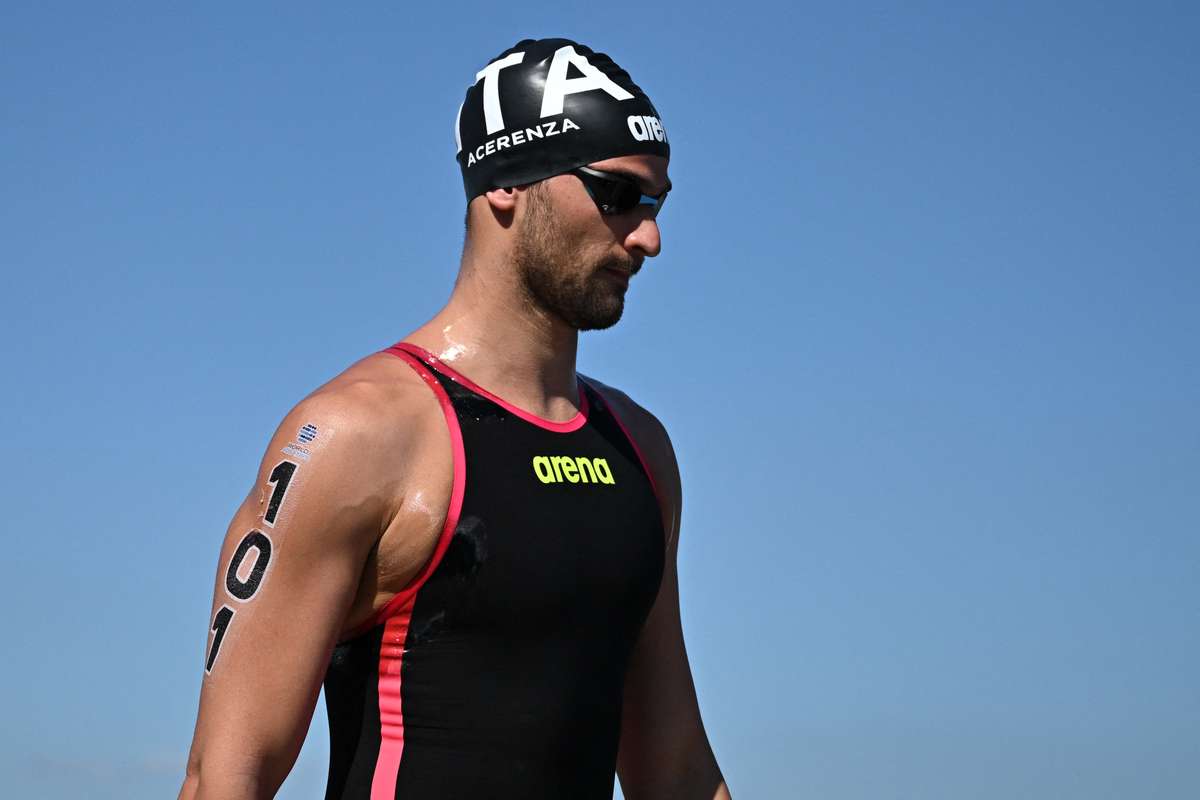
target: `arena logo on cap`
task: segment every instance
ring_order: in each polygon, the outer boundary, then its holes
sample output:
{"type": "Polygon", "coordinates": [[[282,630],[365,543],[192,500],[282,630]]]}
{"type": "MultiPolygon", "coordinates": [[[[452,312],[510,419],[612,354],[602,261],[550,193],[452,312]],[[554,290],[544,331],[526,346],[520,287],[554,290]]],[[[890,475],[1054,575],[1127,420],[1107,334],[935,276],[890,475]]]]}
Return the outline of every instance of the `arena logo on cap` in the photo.
{"type": "Polygon", "coordinates": [[[662,142],[667,142],[667,135],[661,121],[656,117],[648,115],[641,116],[633,115],[628,117],[627,123],[631,133],[636,141],[648,141],[652,139],[662,142]]]}

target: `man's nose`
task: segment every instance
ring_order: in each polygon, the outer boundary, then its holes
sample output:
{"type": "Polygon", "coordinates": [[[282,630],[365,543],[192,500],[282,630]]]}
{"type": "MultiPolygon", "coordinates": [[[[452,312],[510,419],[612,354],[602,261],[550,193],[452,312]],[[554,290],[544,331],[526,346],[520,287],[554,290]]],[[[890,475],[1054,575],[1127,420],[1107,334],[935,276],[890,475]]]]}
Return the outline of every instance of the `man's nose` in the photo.
{"type": "Polygon", "coordinates": [[[648,217],[639,221],[626,238],[625,245],[628,250],[639,249],[643,251],[646,257],[656,257],[661,251],[661,238],[659,228],[654,218],[648,217]]]}

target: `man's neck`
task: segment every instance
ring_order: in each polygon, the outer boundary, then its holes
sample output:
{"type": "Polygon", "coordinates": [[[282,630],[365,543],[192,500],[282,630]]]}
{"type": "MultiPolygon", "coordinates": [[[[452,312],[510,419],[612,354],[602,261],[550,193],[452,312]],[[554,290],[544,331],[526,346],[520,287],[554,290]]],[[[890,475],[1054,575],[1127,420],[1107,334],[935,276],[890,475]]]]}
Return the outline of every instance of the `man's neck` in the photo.
{"type": "Polygon", "coordinates": [[[462,275],[445,307],[429,321],[406,338],[430,351],[444,363],[505,400],[538,416],[561,421],[573,416],[578,398],[575,369],[579,333],[560,319],[537,308],[519,294],[515,280],[486,281],[479,278],[485,271],[473,270],[462,275]]]}

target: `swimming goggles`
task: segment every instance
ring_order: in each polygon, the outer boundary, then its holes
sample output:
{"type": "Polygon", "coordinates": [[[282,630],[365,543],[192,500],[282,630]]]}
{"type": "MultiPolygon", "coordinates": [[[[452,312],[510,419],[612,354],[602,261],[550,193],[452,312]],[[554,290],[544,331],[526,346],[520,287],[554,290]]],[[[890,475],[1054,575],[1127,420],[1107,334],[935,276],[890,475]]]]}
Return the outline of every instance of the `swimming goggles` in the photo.
{"type": "Polygon", "coordinates": [[[607,216],[624,214],[641,205],[650,206],[652,218],[656,217],[672,187],[669,183],[663,192],[655,196],[644,194],[636,181],[624,175],[600,171],[585,166],[581,166],[568,171],[579,178],[602,214],[607,216]]]}

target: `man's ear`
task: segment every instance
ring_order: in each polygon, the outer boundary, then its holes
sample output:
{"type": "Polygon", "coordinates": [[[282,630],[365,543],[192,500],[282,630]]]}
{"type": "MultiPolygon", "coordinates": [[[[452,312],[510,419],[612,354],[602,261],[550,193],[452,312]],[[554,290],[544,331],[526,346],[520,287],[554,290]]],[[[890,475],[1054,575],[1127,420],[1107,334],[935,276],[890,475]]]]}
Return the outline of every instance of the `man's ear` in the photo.
{"type": "Polygon", "coordinates": [[[520,187],[506,187],[492,189],[485,193],[489,204],[496,213],[501,214],[511,214],[515,208],[517,201],[517,197],[520,187]]]}

